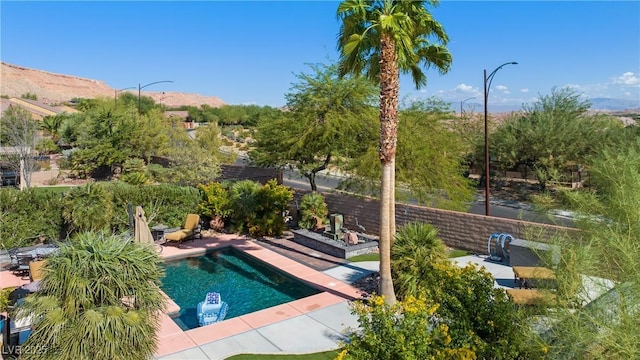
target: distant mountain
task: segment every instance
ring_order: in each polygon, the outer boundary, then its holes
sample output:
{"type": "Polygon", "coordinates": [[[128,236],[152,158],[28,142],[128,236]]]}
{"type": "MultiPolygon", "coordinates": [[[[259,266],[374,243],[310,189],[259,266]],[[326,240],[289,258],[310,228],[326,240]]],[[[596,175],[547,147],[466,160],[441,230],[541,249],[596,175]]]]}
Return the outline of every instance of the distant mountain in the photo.
{"type": "Polygon", "coordinates": [[[621,111],[626,110],[636,110],[640,109],[640,101],[628,100],[624,99],[606,98],[594,98],[588,100],[592,103],[591,110],[621,111]]]}
{"type": "MultiPolygon", "coordinates": [[[[110,87],[103,81],[84,78],[70,75],[58,74],[5,63],[1,61],[0,78],[0,95],[11,97],[18,97],[28,93],[35,94],[39,101],[49,104],[66,102],[74,98],[87,98],[106,97],[113,98],[116,93],[116,89],[110,87]]],[[[155,92],[145,91],[143,95],[153,98],[156,103],[161,103],[170,107],[176,107],[184,105],[193,106],[199,106],[206,104],[212,107],[218,107],[225,104],[219,97],[196,94],[173,92],[155,92]]],[[[137,90],[130,90],[137,95],[137,90]]]]}
{"type": "MultiPolygon", "coordinates": [[[[609,98],[593,98],[588,100],[592,104],[590,110],[595,111],[620,111],[631,110],[640,111],[640,100],[636,101],[623,99],[609,98]]],[[[516,105],[505,105],[493,104],[489,101],[488,112],[491,113],[507,113],[522,110],[522,104],[516,105]]],[[[473,110],[473,112],[484,112],[484,103],[472,103],[468,102],[464,104],[464,111],[469,112],[473,110]]],[[[460,112],[460,101],[452,101],[450,107],[451,111],[460,112]]]]}

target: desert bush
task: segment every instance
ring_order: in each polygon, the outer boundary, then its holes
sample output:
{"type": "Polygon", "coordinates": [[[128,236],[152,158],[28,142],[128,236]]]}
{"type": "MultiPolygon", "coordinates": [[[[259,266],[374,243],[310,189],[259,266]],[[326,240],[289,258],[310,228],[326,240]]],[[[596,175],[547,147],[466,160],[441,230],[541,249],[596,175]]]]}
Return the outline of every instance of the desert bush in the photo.
{"type": "Polygon", "coordinates": [[[424,298],[407,297],[404,301],[400,301],[393,305],[385,304],[384,298],[380,296],[373,296],[368,303],[357,301],[352,305],[352,313],[357,316],[360,329],[350,334],[349,340],[336,359],[363,360],[375,359],[380,360],[416,359],[476,359],[476,352],[468,346],[459,346],[453,342],[447,323],[439,312],[439,305],[428,301],[424,298]]]}
{"type": "Polygon", "coordinates": [[[306,194],[302,197],[299,210],[300,216],[299,226],[306,228],[310,228],[322,225],[328,214],[328,209],[323,195],[316,192],[313,192],[306,194]]]}

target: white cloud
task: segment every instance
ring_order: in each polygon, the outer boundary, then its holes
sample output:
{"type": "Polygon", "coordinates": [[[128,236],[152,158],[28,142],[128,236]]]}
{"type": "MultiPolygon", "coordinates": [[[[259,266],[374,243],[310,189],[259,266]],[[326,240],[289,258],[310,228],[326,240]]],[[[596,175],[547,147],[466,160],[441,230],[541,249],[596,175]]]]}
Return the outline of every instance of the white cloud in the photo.
{"type": "Polygon", "coordinates": [[[529,91],[529,89],[527,88],[523,88],[519,90],[521,91],[519,92],[528,93],[529,91]]]}
{"type": "Polygon", "coordinates": [[[505,92],[509,89],[506,86],[502,85],[499,85],[495,86],[496,90],[505,91],[505,92]]]}
{"type": "Polygon", "coordinates": [[[473,86],[462,83],[462,84],[457,85],[453,90],[459,93],[469,94],[473,94],[475,91],[473,87],[473,86]]]}
{"type": "Polygon", "coordinates": [[[615,84],[627,86],[640,86],[640,78],[635,74],[632,72],[626,72],[621,75],[613,78],[612,79],[612,83],[615,84]]]}

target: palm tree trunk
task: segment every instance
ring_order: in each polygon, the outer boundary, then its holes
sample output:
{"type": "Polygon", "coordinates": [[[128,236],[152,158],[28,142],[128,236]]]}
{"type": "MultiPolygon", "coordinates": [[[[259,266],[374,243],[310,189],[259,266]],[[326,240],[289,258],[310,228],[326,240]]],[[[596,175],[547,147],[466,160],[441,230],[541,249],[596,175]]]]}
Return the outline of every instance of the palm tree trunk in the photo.
{"type": "Polygon", "coordinates": [[[395,217],[394,198],[393,194],[395,177],[395,158],[397,138],[397,134],[399,79],[399,74],[394,40],[390,35],[382,34],[380,42],[380,136],[380,148],[379,153],[382,167],[381,188],[380,233],[380,294],[383,295],[387,304],[395,304],[396,300],[391,274],[391,253],[392,227],[396,222],[390,220],[395,217]]]}
{"type": "Polygon", "coordinates": [[[390,209],[391,213],[389,214],[390,218],[390,222],[391,242],[390,246],[392,249],[395,239],[396,230],[395,204],[396,206],[395,197],[395,174],[396,170],[395,163],[395,157],[393,158],[391,169],[392,169],[391,182],[391,202],[390,209]]]}

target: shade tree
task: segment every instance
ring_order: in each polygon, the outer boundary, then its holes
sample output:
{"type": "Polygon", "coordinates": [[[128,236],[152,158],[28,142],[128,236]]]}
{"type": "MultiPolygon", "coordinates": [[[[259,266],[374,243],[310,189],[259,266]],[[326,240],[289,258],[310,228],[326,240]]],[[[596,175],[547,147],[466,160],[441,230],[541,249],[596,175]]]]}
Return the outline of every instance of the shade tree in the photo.
{"type": "Polygon", "coordinates": [[[310,66],[313,71],[309,74],[303,73],[297,75],[298,82],[294,83],[289,92],[285,96],[287,100],[287,110],[274,117],[266,117],[259,124],[252,150],[248,153],[252,164],[264,167],[275,167],[295,169],[308,180],[313,191],[317,191],[316,175],[334,165],[338,165],[361,152],[375,139],[375,86],[365,78],[349,77],[339,78],[337,65],[314,64],[310,66]]]}
{"type": "Polygon", "coordinates": [[[590,156],[597,154],[610,139],[613,130],[622,127],[621,123],[605,117],[588,114],[590,103],[582,98],[580,94],[570,88],[554,89],[549,95],[541,95],[535,104],[525,106],[522,113],[515,113],[501,124],[491,136],[490,148],[495,160],[496,168],[508,169],[522,165],[534,172],[540,185],[544,189],[550,180],[567,181],[562,175],[570,164],[585,164],[590,156]]]}

